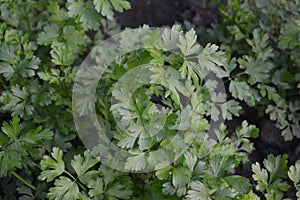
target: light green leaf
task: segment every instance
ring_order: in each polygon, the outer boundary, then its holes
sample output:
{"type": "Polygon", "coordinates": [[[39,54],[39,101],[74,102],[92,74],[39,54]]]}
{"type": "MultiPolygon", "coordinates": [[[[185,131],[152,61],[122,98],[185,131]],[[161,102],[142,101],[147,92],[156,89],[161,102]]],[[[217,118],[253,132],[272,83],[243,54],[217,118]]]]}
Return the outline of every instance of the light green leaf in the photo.
{"type": "Polygon", "coordinates": [[[254,98],[250,91],[250,87],[246,82],[242,81],[232,80],[231,82],[230,80],[229,91],[231,92],[232,96],[241,100],[245,100],[246,102],[250,101],[251,102],[254,98]]]}
{"type": "Polygon", "coordinates": [[[268,177],[269,179],[268,173],[265,169],[261,169],[260,164],[256,162],[255,164],[252,164],[253,177],[254,180],[258,181],[258,183],[257,187],[260,191],[264,191],[267,188],[268,184],[268,177]]]}
{"type": "Polygon", "coordinates": [[[214,156],[210,159],[209,168],[211,172],[212,175],[216,177],[220,177],[221,176],[227,171],[234,168],[235,165],[232,159],[230,159],[227,157],[222,157],[218,155],[217,155],[215,156],[214,156]]]}
{"type": "Polygon", "coordinates": [[[93,2],[98,13],[100,13],[104,16],[111,20],[113,19],[114,14],[112,10],[112,5],[109,0],[94,0],[93,2]]]}
{"type": "Polygon", "coordinates": [[[192,189],[187,192],[187,199],[192,200],[208,200],[212,199],[213,193],[218,189],[211,189],[209,188],[201,182],[199,181],[195,181],[189,184],[191,188],[192,189]]]}
{"type": "Polygon", "coordinates": [[[56,179],[54,183],[54,187],[51,187],[48,194],[47,195],[50,200],[62,200],[66,199],[71,200],[86,200],[87,198],[83,196],[80,192],[77,184],[73,181],[66,177],[63,176],[58,179],[56,179]]]}
{"type": "Polygon", "coordinates": [[[226,56],[225,56],[224,52],[220,51],[218,51],[218,46],[214,44],[210,44],[210,43],[205,46],[205,47],[200,53],[198,56],[198,60],[200,64],[200,67],[206,69],[211,72],[217,74],[215,75],[219,78],[227,77],[228,76],[228,72],[225,71],[222,67],[222,66],[226,66],[227,60],[226,56]]]}
{"type": "Polygon", "coordinates": [[[188,151],[184,154],[186,164],[187,164],[188,167],[192,172],[194,168],[197,161],[197,157],[188,151]]]}
{"type": "Polygon", "coordinates": [[[200,46],[201,45],[197,44],[197,37],[194,30],[190,30],[184,35],[186,36],[179,36],[179,42],[178,46],[182,53],[185,57],[196,54],[200,50],[200,46]]]}
{"type": "Polygon", "coordinates": [[[15,60],[16,52],[18,50],[18,46],[16,45],[10,45],[6,43],[2,43],[0,47],[0,60],[4,61],[10,64],[13,64],[15,60]]]}
{"type": "Polygon", "coordinates": [[[293,182],[296,188],[300,189],[300,161],[298,160],[295,164],[295,165],[290,167],[289,169],[288,176],[293,182]]]}
{"type": "Polygon", "coordinates": [[[243,195],[243,196],[238,199],[240,200],[260,200],[260,198],[255,194],[254,194],[252,190],[248,193],[249,194],[243,195]]]}
{"type": "MultiPolygon", "coordinates": [[[[68,10],[68,14],[70,17],[74,17],[74,18],[78,16],[81,23],[82,27],[86,30],[90,29],[95,30],[99,27],[100,23],[100,16],[94,8],[92,1],[83,2],[82,0],[68,0],[68,7],[67,5],[68,10]]],[[[108,0],[104,0],[106,1],[108,0]]]]}
{"type": "Polygon", "coordinates": [[[13,66],[7,63],[0,63],[0,74],[4,74],[2,75],[7,79],[5,80],[10,80],[13,76],[15,73],[15,69],[12,67],[13,66]]]}
{"type": "Polygon", "coordinates": [[[65,170],[65,166],[64,162],[62,158],[63,156],[63,151],[56,147],[54,147],[51,154],[51,157],[46,155],[44,157],[43,155],[43,160],[41,162],[41,169],[43,170],[39,176],[38,177],[39,180],[45,180],[48,182],[52,181],[53,180],[58,176],[62,174],[65,170]]]}
{"type": "Polygon", "coordinates": [[[286,154],[281,157],[282,156],[278,156],[276,157],[272,154],[270,155],[268,155],[267,160],[266,158],[263,162],[265,167],[268,171],[270,173],[269,182],[271,182],[277,179],[284,178],[288,177],[287,176],[287,171],[288,169],[287,164],[288,162],[287,157],[288,157],[286,154]]]}
{"type": "Polygon", "coordinates": [[[104,16],[111,20],[113,19],[114,15],[113,9],[119,12],[124,12],[122,11],[127,10],[131,8],[131,6],[129,2],[125,0],[93,0],[93,2],[98,13],[100,13],[104,16]]]}
{"type": "Polygon", "coordinates": [[[76,173],[79,178],[85,173],[92,167],[98,163],[99,161],[99,160],[93,157],[90,153],[91,152],[85,151],[84,154],[84,156],[78,155],[74,156],[73,160],[71,161],[71,165],[74,169],[76,173]]]}
{"type": "Polygon", "coordinates": [[[250,183],[249,179],[247,178],[236,175],[231,175],[233,176],[227,176],[223,178],[229,186],[229,187],[234,189],[235,190],[239,193],[244,194],[248,193],[252,186],[250,183]]]}
{"type": "Polygon", "coordinates": [[[69,66],[73,63],[77,56],[72,50],[71,47],[68,46],[64,44],[59,42],[56,42],[52,44],[52,49],[50,53],[52,58],[51,61],[56,65],[69,66]]]}
{"type": "Polygon", "coordinates": [[[125,169],[135,171],[139,171],[144,170],[146,166],[146,162],[145,155],[144,153],[139,153],[139,154],[134,156],[128,157],[127,162],[125,164],[125,169]]]}
{"type": "Polygon", "coordinates": [[[280,155],[276,157],[274,155],[270,154],[263,162],[265,169],[264,168],[260,168],[260,164],[256,163],[252,165],[252,170],[254,173],[252,178],[258,182],[257,187],[257,189],[261,191],[262,192],[266,191],[265,196],[268,199],[277,199],[281,196],[282,197],[283,196],[282,192],[288,190],[290,186],[283,179],[287,177],[287,173],[288,169],[287,164],[287,155],[280,156],[280,155]]]}
{"type": "Polygon", "coordinates": [[[172,169],[172,183],[175,188],[185,187],[190,181],[191,177],[191,171],[187,168],[180,166],[172,169]]]}
{"type": "Polygon", "coordinates": [[[223,119],[232,120],[232,116],[239,116],[242,112],[242,108],[237,101],[233,100],[229,100],[229,101],[224,102],[226,103],[221,104],[221,108],[222,114],[223,119]]]}
{"type": "Polygon", "coordinates": [[[163,194],[168,195],[174,195],[176,192],[176,188],[174,188],[172,184],[169,182],[167,182],[163,184],[163,189],[162,190],[163,194]]]}
{"type": "Polygon", "coordinates": [[[155,169],[158,171],[155,172],[155,176],[156,175],[158,179],[162,180],[166,180],[168,179],[170,175],[170,171],[172,170],[172,166],[170,164],[166,163],[161,163],[157,165],[156,165],[155,169]]]}

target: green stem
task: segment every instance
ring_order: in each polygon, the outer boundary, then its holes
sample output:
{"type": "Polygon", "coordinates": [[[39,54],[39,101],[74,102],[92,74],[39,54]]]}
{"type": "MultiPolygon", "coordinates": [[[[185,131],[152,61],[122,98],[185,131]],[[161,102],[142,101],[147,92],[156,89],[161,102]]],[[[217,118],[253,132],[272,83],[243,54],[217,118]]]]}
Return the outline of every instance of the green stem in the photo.
{"type": "Polygon", "coordinates": [[[65,173],[69,176],[74,180],[76,181],[76,179],[72,174],[65,170],[64,169],[64,173],[65,173]]]}
{"type": "Polygon", "coordinates": [[[0,80],[0,85],[4,88],[2,89],[6,89],[7,88],[7,84],[5,84],[4,80],[0,80]]]}
{"type": "Polygon", "coordinates": [[[87,190],[84,185],[81,184],[79,180],[78,182],[77,179],[71,174],[67,171],[64,171],[64,173],[65,173],[73,179],[80,187],[84,192],[87,192],[87,190]]]}
{"type": "Polygon", "coordinates": [[[238,76],[245,75],[247,74],[243,71],[243,72],[238,73],[232,76],[233,77],[228,77],[228,79],[224,81],[224,83],[228,83],[226,82],[231,81],[238,76]]]}
{"type": "Polygon", "coordinates": [[[29,17],[28,16],[27,12],[23,6],[23,13],[26,13],[26,16],[24,16],[25,21],[28,29],[29,33],[32,33],[32,31],[29,17]]]}
{"type": "Polygon", "coordinates": [[[36,190],[36,187],[31,184],[27,181],[14,171],[11,173],[18,179],[22,182],[29,187],[34,190],[36,190]]]}

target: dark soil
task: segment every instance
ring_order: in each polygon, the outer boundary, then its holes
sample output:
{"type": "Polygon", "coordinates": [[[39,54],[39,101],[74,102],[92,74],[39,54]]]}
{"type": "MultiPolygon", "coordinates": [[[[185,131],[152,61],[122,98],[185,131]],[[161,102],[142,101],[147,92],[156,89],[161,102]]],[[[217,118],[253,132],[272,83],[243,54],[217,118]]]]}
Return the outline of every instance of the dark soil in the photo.
{"type": "Polygon", "coordinates": [[[200,1],[194,0],[152,0],[130,0],[133,9],[117,15],[117,20],[118,24],[120,24],[122,28],[127,27],[135,28],[140,26],[144,24],[147,24],[152,27],[170,26],[177,22],[182,23],[186,21],[192,22],[193,24],[198,25],[208,26],[213,22],[217,22],[220,16],[220,14],[217,8],[217,5],[209,5],[207,0],[200,1]]]}
{"type": "MultiPolygon", "coordinates": [[[[210,5],[207,0],[200,1],[192,0],[142,0],[130,0],[133,9],[117,15],[117,21],[121,26],[123,28],[128,27],[135,28],[147,24],[152,27],[171,26],[176,23],[182,23],[187,20],[196,26],[202,26],[206,28],[209,28],[211,24],[219,22],[221,15],[218,10],[218,5],[210,5]]],[[[244,112],[240,117],[236,118],[232,121],[227,123],[229,131],[234,131],[235,127],[241,124],[242,120],[246,120],[251,124],[253,124],[260,128],[260,137],[254,140],[255,150],[249,157],[250,162],[248,164],[241,166],[237,169],[236,173],[249,178],[254,183],[252,176],[251,164],[257,162],[262,163],[269,153],[276,155],[283,154],[289,154],[289,164],[294,164],[296,160],[300,159],[300,140],[294,140],[290,142],[284,142],[284,141],[274,123],[265,116],[261,117],[258,115],[257,110],[246,105],[242,104],[244,112]]],[[[292,199],[296,199],[295,195],[295,191],[289,191],[284,195],[292,199]]]]}
{"type": "Polygon", "coordinates": [[[0,114],[0,125],[5,121],[7,121],[11,119],[11,116],[9,114],[1,113],[0,114]]]}

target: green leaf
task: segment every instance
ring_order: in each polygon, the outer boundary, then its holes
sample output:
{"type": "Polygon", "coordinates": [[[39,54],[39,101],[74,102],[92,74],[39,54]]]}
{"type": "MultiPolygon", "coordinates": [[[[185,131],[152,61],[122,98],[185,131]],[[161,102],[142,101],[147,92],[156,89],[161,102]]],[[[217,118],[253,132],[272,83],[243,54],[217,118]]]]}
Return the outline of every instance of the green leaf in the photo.
{"type": "Polygon", "coordinates": [[[110,0],[111,4],[112,4],[114,9],[119,12],[123,12],[124,8],[126,10],[132,9],[131,8],[130,2],[129,2],[126,0],[110,0]]]}
{"type": "Polygon", "coordinates": [[[5,80],[10,80],[13,76],[15,74],[15,70],[14,69],[10,64],[6,63],[0,63],[0,73],[4,75],[3,76],[7,79],[5,80]]]}
{"type": "Polygon", "coordinates": [[[289,124],[281,133],[281,134],[284,138],[285,141],[289,141],[293,139],[294,137],[294,136],[298,138],[300,138],[300,126],[296,124],[289,124]]]}
{"type": "Polygon", "coordinates": [[[276,102],[280,101],[280,97],[281,98],[279,94],[278,93],[275,88],[267,85],[259,84],[258,87],[260,90],[260,92],[263,97],[267,96],[269,100],[273,100],[271,101],[276,102]]]}
{"type": "Polygon", "coordinates": [[[176,187],[175,189],[172,184],[169,182],[167,182],[163,184],[163,189],[162,190],[163,194],[168,195],[174,195],[176,191],[176,187]]]}
{"type": "Polygon", "coordinates": [[[47,196],[50,200],[61,200],[66,199],[75,200],[85,200],[86,198],[80,192],[77,184],[73,181],[66,177],[63,176],[58,179],[56,179],[54,183],[54,187],[51,187],[47,196]]]}
{"type": "Polygon", "coordinates": [[[300,37],[299,35],[300,31],[300,21],[298,20],[294,21],[296,22],[292,22],[284,24],[284,28],[283,26],[281,30],[281,34],[279,37],[279,42],[278,44],[280,48],[285,49],[293,49],[300,45],[300,41],[299,43],[300,37]]]}
{"type": "MultiPolygon", "coordinates": [[[[210,91],[211,93],[210,98],[212,102],[210,106],[210,110],[205,114],[208,116],[210,115],[213,120],[215,121],[219,120],[220,116],[220,103],[221,105],[221,111],[225,113],[222,113],[222,116],[226,117],[226,98],[226,94],[222,93],[221,92],[216,94],[214,91],[210,91]],[[223,107],[222,109],[222,105],[223,103],[223,107]]],[[[205,86],[210,88],[210,87],[214,88],[215,86],[216,85],[209,84],[205,86]]]]}
{"type": "Polygon", "coordinates": [[[100,16],[94,8],[92,1],[89,1],[85,2],[81,0],[68,0],[68,4],[67,9],[68,7],[68,13],[69,17],[74,17],[74,18],[78,16],[79,18],[79,20],[83,28],[86,30],[91,29],[96,31],[100,24],[100,16]]]}
{"type": "Polygon", "coordinates": [[[67,46],[66,45],[62,43],[57,43],[57,42],[52,45],[52,49],[50,53],[52,58],[51,61],[56,65],[69,66],[73,63],[77,56],[74,52],[73,53],[71,47],[67,46]]]}
{"type": "Polygon", "coordinates": [[[258,82],[263,83],[270,82],[269,78],[270,78],[271,71],[274,67],[273,63],[260,60],[261,59],[255,59],[251,57],[246,56],[242,59],[238,59],[239,64],[242,69],[245,69],[244,73],[248,74],[249,75],[248,82],[252,85],[256,84],[258,82]]]}
{"type": "Polygon", "coordinates": [[[276,157],[272,154],[271,154],[263,162],[265,167],[268,171],[270,174],[269,182],[271,182],[274,180],[281,178],[286,178],[287,176],[287,169],[288,171],[287,162],[288,162],[287,157],[288,157],[286,154],[281,157],[282,156],[278,156],[276,157]]]}
{"type": "Polygon", "coordinates": [[[0,177],[6,176],[17,168],[21,169],[22,167],[22,155],[20,154],[16,151],[8,150],[4,150],[6,151],[0,151],[0,166],[1,168],[0,173],[0,177]]]}
{"type": "Polygon", "coordinates": [[[155,166],[157,167],[154,169],[158,170],[155,172],[155,174],[159,180],[166,180],[168,179],[170,175],[170,171],[172,170],[172,166],[170,164],[166,163],[161,163],[155,166]]]}
{"type": "Polygon", "coordinates": [[[182,54],[186,57],[193,55],[199,52],[200,48],[200,46],[201,45],[197,44],[197,37],[194,30],[190,30],[184,35],[186,36],[179,36],[179,42],[178,46],[181,51],[182,54]]]}
{"type": "Polygon", "coordinates": [[[104,186],[103,179],[98,177],[94,183],[92,184],[91,189],[90,189],[88,194],[93,198],[95,198],[99,199],[103,196],[104,190],[104,186]]]}
{"type": "Polygon", "coordinates": [[[233,100],[229,100],[229,101],[224,102],[226,103],[221,104],[221,108],[222,114],[223,119],[232,120],[232,116],[239,116],[242,112],[242,108],[237,101],[233,100]]]}
{"type": "Polygon", "coordinates": [[[165,98],[169,96],[170,96],[175,103],[181,107],[180,94],[178,93],[185,90],[184,84],[180,81],[182,77],[181,76],[178,72],[171,68],[164,69],[163,67],[159,67],[153,66],[154,67],[150,67],[150,71],[153,73],[150,78],[150,83],[156,84],[160,84],[166,88],[167,90],[166,95],[165,93],[165,98]]]}
{"type": "Polygon", "coordinates": [[[9,123],[5,122],[2,124],[2,128],[1,129],[3,132],[4,133],[11,139],[15,141],[17,140],[22,130],[22,128],[20,124],[20,120],[16,115],[9,123]]]}
{"type": "MultiPolygon", "coordinates": [[[[250,141],[251,138],[257,138],[259,135],[259,130],[256,126],[252,125],[248,125],[248,123],[247,121],[243,121],[241,126],[237,127],[233,138],[235,141],[236,146],[240,149],[239,150],[240,154],[244,157],[246,155],[242,155],[244,154],[244,152],[250,153],[248,154],[252,153],[255,148],[254,147],[253,143],[251,142],[250,141]]],[[[247,161],[247,158],[245,158],[246,160],[244,161],[247,161]]]]}
{"type": "Polygon", "coordinates": [[[98,13],[100,13],[104,16],[111,20],[113,19],[114,15],[113,9],[114,9],[119,12],[123,12],[124,9],[127,10],[131,8],[131,6],[129,2],[125,0],[93,0],[93,2],[98,13]]]}
{"type": "Polygon", "coordinates": [[[10,45],[6,43],[2,43],[0,47],[0,60],[7,62],[9,64],[13,64],[15,61],[16,51],[19,49],[17,45],[10,45]]]}
{"type": "Polygon", "coordinates": [[[146,162],[145,155],[144,153],[140,153],[134,156],[130,157],[127,158],[127,162],[125,164],[125,169],[135,171],[139,171],[144,170],[146,166],[146,162]]]}
{"type": "Polygon", "coordinates": [[[192,172],[195,166],[197,161],[197,157],[188,151],[184,154],[186,164],[187,164],[188,167],[192,172]]]}
{"type": "Polygon", "coordinates": [[[235,41],[239,41],[245,38],[245,36],[237,25],[232,25],[234,26],[228,26],[227,28],[230,33],[234,36],[235,40],[235,41]]]}
{"type": "Polygon", "coordinates": [[[211,189],[209,188],[201,182],[199,181],[193,181],[193,182],[189,184],[191,188],[192,189],[187,192],[187,199],[192,200],[207,200],[212,199],[213,193],[218,189],[211,189]]]}
{"type": "MultiPolygon", "coordinates": [[[[162,34],[163,44],[162,48],[167,49],[174,49],[178,48],[178,42],[180,34],[182,34],[182,29],[180,25],[176,24],[177,25],[172,26],[171,30],[169,29],[164,29],[162,34]]],[[[184,39],[183,37],[182,39],[184,39]]]]}
{"type": "Polygon", "coordinates": [[[231,189],[227,188],[221,188],[217,190],[213,195],[215,199],[219,199],[230,200],[236,198],[236,197],[238,193],[235,191],[231,189]]]}
{"type": "Polygon", "coordinates": [[[252,186],[250,183],[249,179],[247,178],[236,175],[231,175],[233,176],[227,176],[221,179],[223,179],[228,184],[230,188],[232,188],[238,192],[239,193],[244,194],[248,193],[252,186]]]}
{"type": "Polygon", "coordinates": [[[131,197],[132,193],[133,192],[124,186],[120,184],[115,184],[106,191],[106,195],[111,197],[112,199],[116,199],[116,197],[122,199],[129,199],[131,197]]]}
{"type": "Polygon", "coordinates": [[[32,56],[31,60],[21,60],[18,66],[17,72],[23,77],[25,78],[34,76],[35,74],[35,70],[39,68],[39,65],[41,61],[38,57],[32,56]]]}
{"type": "Polygon", "coordinates": [[[225,65],[224,65],[226,73],[225,77],[231,77],[231,74],[230,74],[233,70],[237,68],[237,64],[236,59],[234,56],[232,59],[228,59],[228,63],[225,65]]]}
{"type": "Polygon", "coordinates": [[[84,30],[77,26],[73,25],[66,25],[60,28],[59,25],[53,23],[44,27],[44,32],[40,33],[38,39],[38,43],[46,46],[51,45],[51,49],[50,53],[52,58],[52,62],[57,65],[61,65],[68,66],[72,64],[77,57],[79,53],[83,52],[85,47],[89,41],[89,38],[85,35],[84,30]]]}
{"type": "Polygon", "coordinates": [[[33,129],[29,131],[23,136],[22,140],[27,142],[28,143],[34,144],[38,144],[42,145],[43,144],[43,140],[48,140],[52,139],[53,135],[53,132],[49,129],[43,129],[42,126],[40,126],[35,129],[33,129]]]}
{"type": "Polygon", "coordinates": [[[178,167],[174,167],[172,170],[172,183],[175,188],[185,187],[190,181],[191,177],[191,171],[187,168],[180,166],[178,167]]]}
{"type": "Polygon", "coordinates": [[[294,135],[290,126],[287,126],[286,128],[282,130],[281,134],[284,138],[285,141],[291,141],[293,139],[293,135],[294,135]]]}
{"type": "Polygon", "coordinates": [[[43,155],[43,160],[41,160],[41,169],[43,170],[39,176],[38,175],[39,180],[45,180],[48,182],[52,181],[53,180],[58,176],[62,174],[65,170],[65,166],[64,162],[62,158],[63,156],[63,151],[56,147],[54,147],[51,154],[51,157],[46,155],[44,157],[43,155]]]}
{"type": "MultiPolygon", "coordinates": [[[[252,51],[257,54],[256,55],[258,59],[269,64],[273,64],[271,63],[266,62],[267,60],[268,59],[274,57],[273,50],[269,45],[269,36],[267,33],[263,33],[260,29],[254,29],[253,34],[253,40],[247,39],[246,40],[248,44],[252,47],[252,51]]],[[[259,66],[253,66],[256,67],[261,67],[259,66]]],[[[261,64],[263,64],[262,62],[261,64]]]]}
{"type": "Polygon", "coordinates": [[[50,6],[49,4],[47,8],[48,10],[51,14],[50,19],[50,21],[55,22],[63,22],[68,19],[67,11],[58,4],[58,2],[51,2],[51,3],[49,2],[50,6]]]}
{"type": "Polygon", "coordinates": [[[242,126],[238,127],[236,131],[236,134],[239,139],[246,138],[255,138],[259,136],[259,129],[254,125],[249,125],[247,121],[244,120],[242,123],[242,126]]]}
{"type": "Polygon", "coordinates": [[[200,68],[201,67],[208,70],[209,71],[215,73],[218,78],[228,77],[228,72],[225,71],[222,67],[222,66],[226,66],[227,60],[226,56],[225,56],[224,52],[218,50],[219,47],[217,45],[208,43],[205,47],[200,53],[198,56],[198,60],[200,64],[200,68]]]}
{"type": "MultiPolygon", "coordinates": [[[[104,189],[103,196],[107,198],[108,199],[128,199],[132,198],[132,189],[131,191],[132,183],[130,177],[125,173],[121,173],[110,168],[101,166],[98,170],[101,174],[103,177],[104,189]]],[[[102,188],[97,188],[95,184],[92,184],[91,187],[98,191],[102,188]]],[[[92,177],[90,178],[96,178],[94,177],[96,176],[92,177]]]]}
{"type": "Polygon", "coordinates": [[[6,79],[7,80],[11,80],[13,77],[16,78],[19,76],[26,78],[31,77],[35,75],[35,70],[38,69],[38,65],[40,64],[40,60],[38,57],[34,56],[30,56],[23,58],[20,57],[19,53],[17,54],[16,50],[20,51],[18,47],[14,45],[9,45],[8,47],[6,43],[5,43],[0,46],[0,60],[6,61],[4,62],[0,62],[0,74],[3,74],[6,79]]]}
{"type": "Polygon", "coordinates": [[[215,155],[210,159],[209,168],[211,172],[212,175],[216,177],[220,177],[227,171],[234,168],[235,164],[232,159],[231,159],[227,157],[222,157],[218,155],[215,155]]]}
{"type": "Polygon", "coordinates": [[[290,80],[294,78],[291,77],[297,77],[297,75],[294,76],[294,75],[285,68],[280,68],[282,69],[277,69],[272,75],[272,83],[278,88],[286,89],[290,89],[291,87],[291,85],[289,83],[290,80]]]}
{"type": "Polygon", "coordinates": [[[265,111],[266,113],[270,115],[270,119],[279,123],[282,128],[284,128],[289,124],[286,119],[287,107],[287,105],[284,99],[279,100],[281,101],[276,102],[276,106],[272,105],[268,105],[265,111]]]}
{"type": "Polygon", "coordinates": [[[300,160],[296,161],[295,165],[290,167],[289,169],[288,176],[293,182],[295,187],[296,187],[299,192],[300,188],[300,161],[298,161],[300,160]]]}
{"type": "Polygon", "coordinates": [[[34,158],[35,159],[40,157],[40,155],[34,155],[39,153],[34,149],[37,148],[42,149],[44,145],[44,140],[52,139],[53,133],[48,129],[42,130],[41,126],[35,129],[32,128],[28,131],[23,130],[23,126],[20,124],[20,120],[18,117],[14,117],[9,123],[5,122],[3,123],[0,134],[0,138],[2,139],[0,147],[0,164],[1,168],[0,173],[0,177],[8,174],[15,170],[15,168],[22,168],[20,167],[27,168],[36,164],[30,159],[34,158]]]}
{"type": "Polygon", "coordinates": [[[241,100],[245,100],[246,102],[251,101],[254,99],[253,95],[248,91],[250,91],[250,87],[246,82],[242,81],[232,80],[231,82],[230,80],[229,91],[231,92],[232,96],[241,100]]]}
{"type": "Polygon", "coordinates": [[[260,191],[264,191],[268,186],[268,173],[265,169],[261,169],[260,164],[256,162],[255,164],[252,164],[253,177],[254,180],[259,181],[257,187],[260,191]]]}
{"type": "Polygon", "coordinates": [[[84,153],[84,157],[83,157],[80,155],[76,155],[72,161],[71,160],[71,165],[74,169],[76,173],[79,178],[85,173],[92,167],[98,163],[99,161],[99,160],[94,158],[88,151],[85,151],[84,153]]]}
{"type": "Polygon", "coordinates": [[[30,102],[29,95],[30,95],[26,87],[20,87],[20,85],[14,85],[16,86],[11,86],[11,87],[10,91],[5,91],[0,98],[0,100],[4,105],[0,108],[7,111],[11,111],[13,116],[14,116],[18,115],[22,117],[25,115],[32,115],[34,108],[32,104],[32,102],[30,102]]]}
{"type": "Polygon", "coordinates": [[[51,23],[53,24],[49,24],[45,26],[44,26],[43,30],[44,31],[39,34],[37,39],[37,43],[41,45],[49,45],[54,41],[56,41],[59,36],[59,26],[57,24],[51,23]]]}
{"type": "Polygon", "coordinates": [[[256,163],[252,165],[252,170],[254,173],[252,178],[258,182],[257,189],[261,191],[262,192],[266,191],[265,197],[268,199],[272,199],[271,197],[278,199],[279,196],[282,196],[282,192],[288,190],[290,186],[283,179],[287,177],[287,173],[288,169],[287,164],[287,155],[279,156],[276,157],[272,154],[270,154],[263,162],[265,169],[264,168],[260,168],[260,164],[256,163]]]}
{"type": "Polygon", "coordinates": [[[255,194],[254,194],[252,190],[248,193],[249,194],[243,195],[243,196],[238,199],[240,200],[260,200],[260,198],[255,194]]]}

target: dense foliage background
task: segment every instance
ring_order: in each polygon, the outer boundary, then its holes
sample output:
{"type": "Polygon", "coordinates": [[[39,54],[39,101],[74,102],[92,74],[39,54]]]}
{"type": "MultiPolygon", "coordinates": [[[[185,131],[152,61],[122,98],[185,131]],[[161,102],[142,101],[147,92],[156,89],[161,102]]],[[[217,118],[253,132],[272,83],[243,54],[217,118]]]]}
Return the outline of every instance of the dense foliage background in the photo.
{"type": "MultiPolygon", "coordinates": [[[[300,29],[300,0],[294,0],[211,0],[188,0],[184,1],[170,0],[131,0],[47,0],[43,1],[25,0],[8,1],[0,0],[0,125],[0,199],[62,199],[66,200],[81,199],[224,199],[250,200],[255,199],[300,199],[300,29]],[[141,27],[119,41],[123,48],[134,49],[114,62],[97,88],[96,112],[108,138],[116,145],[132,154],[124,166],[129,172],[118,171],[104,165],[105,156],[100,146],[88,151],[80,139],[73,120],[72,90],[78,67],[95,46],[123,29],[141,27]],[[133,89],[129,86],[118,90],[116,84],[123,75],[141,65],[147,66],[139,78],[149,81],[130,96],[125,92],[133,89]],[[223,93],[214,91],[216,83],[203,78],[201,69],[194,63],[195,58],[205,70],[213,73],[224,82],[225,89],[223,93]],[[214,140],[206,133],[211,127],[210,121],[217,121],[222,118],[226,121],[213,130],[214,140]],[[120,129],[112,116],[117,115],[131,131],[127,132],[120,129]],[[156,33],[143,23],[155,27],[171,27],[173,31],[156,33]],[[141,49],[136,49],[135,38],[145,38],[141,49]],[[180,95],[191,99],[191,105],[183,105],[180,95]],[[158,155],[155,151],[160,148],[171,153],[166,156],[158,155]],[[146,173],[132,173],[145,170],[147,164],[156,170],[146,173]],[[156,130],[151,127],[152,121],[163,129],[154,136],[156,130]],[[127,121],[128,117],[134,116],[134,125],[127,121]],[[177,53],[165,51],[171,47],[177,49],[177,53]],[[118,101],[112,106],[111,97],[118,101]],[[164,70],[166,64],[172,71],[164,70]],[[162,110],[157,110],[157,105],[163,106],[162,110]],[[143,135],[151,135],[145,140],[143,135]],[[140,156],[147,155],[147,160],[140,156]]],[[[78,115],[89,107],[83,102],[79,102],[82,107],[78,115]]]]}

